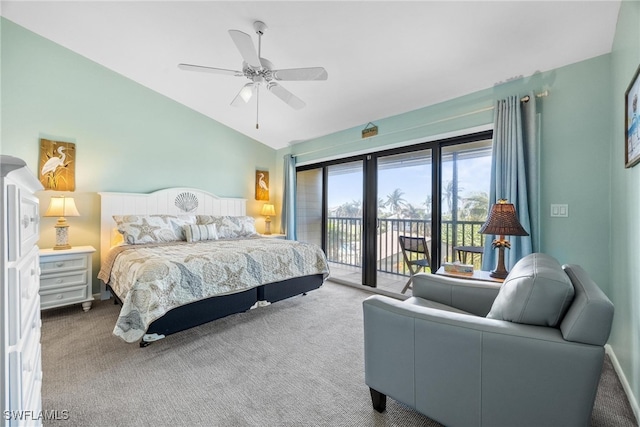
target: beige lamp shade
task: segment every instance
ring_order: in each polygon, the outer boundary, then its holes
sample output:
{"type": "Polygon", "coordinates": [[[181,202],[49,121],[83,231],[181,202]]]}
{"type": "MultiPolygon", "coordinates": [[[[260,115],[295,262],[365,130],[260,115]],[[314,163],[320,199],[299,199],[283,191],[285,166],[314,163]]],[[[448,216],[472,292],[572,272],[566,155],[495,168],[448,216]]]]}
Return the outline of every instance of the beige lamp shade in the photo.
{"type": "Polygon", "coordinates": [[[261,215],[266,216],[270,216],[275,215],[275,209],[273,204],[264,204],[261,211],[261,215]]]}
{"type": "Polygon", "coordinates": [[[80,215],[76,207],[74,199],[70,197],[58,196],[52,196],[50,202],[49,206],[44,216],[47,217],[59,217],[76,216],[80,216],[80,215]]]}

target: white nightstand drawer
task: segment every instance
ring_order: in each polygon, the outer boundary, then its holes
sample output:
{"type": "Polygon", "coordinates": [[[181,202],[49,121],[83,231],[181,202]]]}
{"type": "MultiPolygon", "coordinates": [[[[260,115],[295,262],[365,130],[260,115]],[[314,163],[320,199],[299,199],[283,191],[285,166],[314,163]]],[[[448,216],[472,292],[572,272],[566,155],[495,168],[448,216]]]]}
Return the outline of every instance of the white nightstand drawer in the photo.
{"type": "Polygon", "coordinates": [[[41,302],[41,308],[44,309],[56,306],[60,306],[88,300],[87,299],[87,286],[81,286],[79,287],[50,290],[51,291],[42,290],[40,294],[41,302]]]}
{"type": "Polygon", "coordinates": [[[92,246],[78,246],[66,250],[40,249],[40,285],[41,309],[53,308],[73,304],[82,303],[83,311],[88,311],[91,307],[93,299],[92,292],[93,277],[92,272],[92,256],[95,250],[92,246]]]}
{"type": "Polygon", "coordinates": [[[47,256],[46,259],[41,260],[40,269],[41,267],[41,274],[61,272],[73,270],[86,269],[87,267],[87,257],[85,254],[63,255],[59,255],[47,256]]]}
{"type": "Polygon", "coordinates": [[[40,290],[63,288],[80,285],[86,285],[88,279],[86,270],[81,271],[75,271],[53,275],[42,275],[40,278],[40,290]]]}

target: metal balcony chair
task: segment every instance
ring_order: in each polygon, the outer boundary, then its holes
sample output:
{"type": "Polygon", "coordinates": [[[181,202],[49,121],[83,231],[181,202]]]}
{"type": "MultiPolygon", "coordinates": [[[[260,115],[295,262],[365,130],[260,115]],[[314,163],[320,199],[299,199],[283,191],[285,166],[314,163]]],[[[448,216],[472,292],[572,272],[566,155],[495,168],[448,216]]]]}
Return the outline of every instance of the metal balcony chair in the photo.
{"type": "Polygon", "coordinates": [[[453,246],[454,252],[457,252],[457,257],[460,262],[467,265],[467,261],[469,254],[471,257],[471,264],[473,264],[474,258],[474,254],[479,254],[480,265],[482,265],[482,259],[484,251],[484,247],[480,246],[453,246]]]}
{"type": "Polygon", "coordinates": [[[399,242],[405,263],[406,263],[410,273],[410,277],[406,284],[401,292],[403,294],[410,288],[415,274],[431,266],[431,260],[427,243],[425,237],[399,236],[399,242]]]}

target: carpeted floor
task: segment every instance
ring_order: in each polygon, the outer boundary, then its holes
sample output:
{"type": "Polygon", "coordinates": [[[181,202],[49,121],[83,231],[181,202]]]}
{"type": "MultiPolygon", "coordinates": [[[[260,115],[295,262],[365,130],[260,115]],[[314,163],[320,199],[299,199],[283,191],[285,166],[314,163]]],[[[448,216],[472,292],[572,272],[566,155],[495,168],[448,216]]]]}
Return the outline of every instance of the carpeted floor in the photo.
{"type": "MultiPolygon", "coordinates": [[[[43,381],[43,410],[58,412],[60,420],[45,420],[45,426],[208,426],[440,426],[436,422],[388,398],[386,413],[380,414],[372,409],[368,389],[364,382],[362,309],[361,302],[369,293],[327,281],[323,287],[304,296],[297,297],[216,321],[166,338],[142,349],[136,344],[128,344],[111,334],[119,309],[110,302],[96,302],[90,312],[84,313],[79,306],[44,311],[42,331],[43,381]]],[[[592,418],[592,426],[637,426],[618,380],[607,358],[592,418]]]]}

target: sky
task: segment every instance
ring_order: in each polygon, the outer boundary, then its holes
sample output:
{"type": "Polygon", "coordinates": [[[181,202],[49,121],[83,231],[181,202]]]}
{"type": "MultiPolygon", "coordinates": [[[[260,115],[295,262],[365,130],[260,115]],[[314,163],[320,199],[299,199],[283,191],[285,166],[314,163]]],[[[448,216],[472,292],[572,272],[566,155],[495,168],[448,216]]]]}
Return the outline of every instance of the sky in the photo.
{"type": "MultiPolygon", "coordinates": [[[[417,207],[422,207],[427,199],[431,192],[431,164],[426,162],[422,164],[379,170],[378,179],[378,199],[386,200],[388,195],[398,188],[404,193],[403,199],[417,207]]],[[[460,192],[462,197],[474,192],[484,192],[489,194],[491,156],[471,158],[458,161],[458,175],[460,192]]],[[[334,175],[329,172],[328,206],[334,208],[350,201],[362,201],[362,170],[358,172],[351,172],[334,175]]],[[[453,174],[453,162],[443,162],[442,174],[443,183],[451,181],[453,174]]],[[[445,204],[442,209],[447,210],[449,206],[445,204]]]]}

